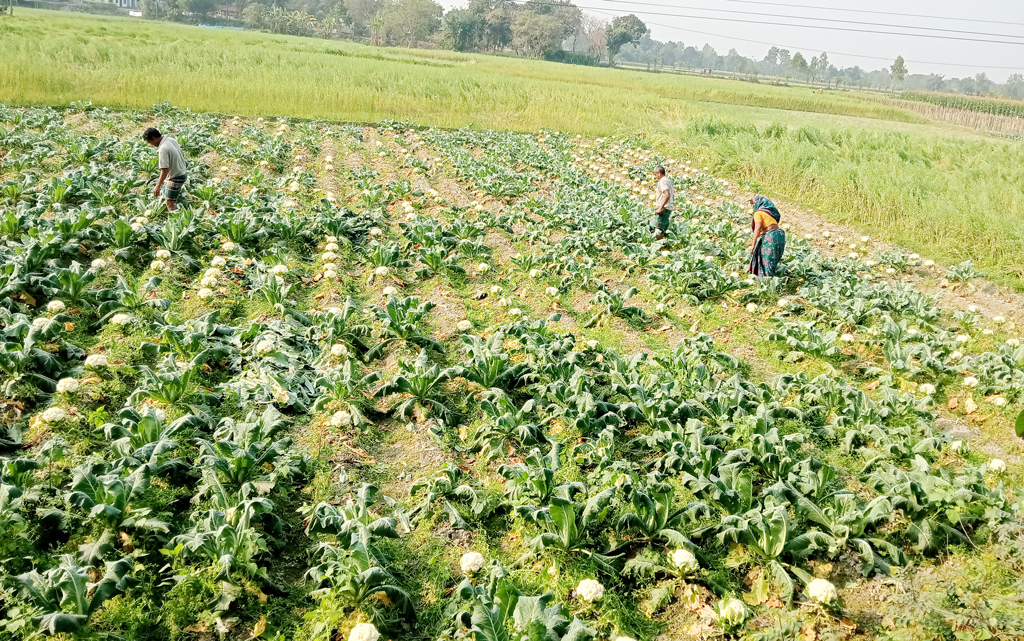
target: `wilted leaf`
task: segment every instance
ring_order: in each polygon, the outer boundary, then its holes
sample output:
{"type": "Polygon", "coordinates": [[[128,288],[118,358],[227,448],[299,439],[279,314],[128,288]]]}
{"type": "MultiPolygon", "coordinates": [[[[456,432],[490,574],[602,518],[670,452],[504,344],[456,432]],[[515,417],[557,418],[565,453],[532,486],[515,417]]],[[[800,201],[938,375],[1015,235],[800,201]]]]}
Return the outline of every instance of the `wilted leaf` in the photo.
{"type": "Polygon", "coordinates": [[[948,407],[950,410],[954,410],[958,408],[959,404],[959,400],[957,397],[953,397],[949,399],[948,407]]]}
{"type": "Polygon", "coordinates": [[[817,635],[814,623],[809,621],[802,626],[800,630],[802,641],[816,641],[817,635]]]}
{"type": "Polygon", "coordinates": [[[964,410],[967,415],[972,414],[977,411],[978,407],[977,403],[970,397],[965,400],[964,410]]]}
{"type": "Polygon", "coordinates": [[[130,553],[134,551],[134,547],[131,541],[130,537],[126,532],[122,531],[120,534],[120,538],[122,543],[122,547],[126,553],[130,553]]]}
{"type": "Polygon", "coordinates": [[[698,612],[707,607],[711,594],[709,590],[702,586],[688,583],[681,589],[680,601],[685,609],[692,612],[698,612]]]}
{"type": "Polygon", "coordinates": [[[263,634],[266,628],[266,617],[262,615],[255,625],[252,631],[252,638],[256,638],[263,634]]]}

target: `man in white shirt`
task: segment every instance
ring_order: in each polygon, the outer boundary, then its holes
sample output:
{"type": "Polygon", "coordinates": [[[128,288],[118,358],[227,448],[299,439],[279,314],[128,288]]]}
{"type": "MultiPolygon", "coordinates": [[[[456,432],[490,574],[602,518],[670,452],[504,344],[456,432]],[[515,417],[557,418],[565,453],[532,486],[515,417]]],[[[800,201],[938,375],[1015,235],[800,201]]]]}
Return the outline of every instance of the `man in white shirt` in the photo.
{"type": "Polygon", "coordinates": [[[166,183],[164,194],[168,211],[176,211],[176,202],[179,198],[184,184],[187,178],[187,166],[184,155],[177,141],[172,137],[164,136],[155,128],[150,127],[143,134],[143,138],[146,143],[158,148],[158,167],[161,172],[153,193],[153,197],[159,197],[161,188],[166,183]]]}
{"type": "Polygon", "coordinates": [[[651,220],[650,225],[658,240],[663,239],[671,224],[671,216],[675,205],[674,196],[674,186],[672,180],[667,177],[665,167],[659,164],[652,173],[657,181],[657,186],[654,216],[651,220]]]}

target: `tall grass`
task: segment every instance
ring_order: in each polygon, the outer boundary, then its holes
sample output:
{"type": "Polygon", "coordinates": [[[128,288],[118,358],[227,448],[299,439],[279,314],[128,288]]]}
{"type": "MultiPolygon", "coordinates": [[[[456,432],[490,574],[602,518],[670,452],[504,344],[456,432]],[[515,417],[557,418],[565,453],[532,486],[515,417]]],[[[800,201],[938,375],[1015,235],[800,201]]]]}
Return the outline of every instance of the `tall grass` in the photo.
{"type": "Polygon", "coordinates": [[[381,49],[347,43],[245,32],[228,32],[146,21],[19,9],[14,17],[0,19],[0,102],[57,105],[88,99],[98,105],[144,108],[165,100],[194,110],[362,121],[397,120],[440,126],[464,126],[534,130],[549,128],[593,135],[620,133],[644,136],[672,152],[684,150],[726,173],[755,180],[765,191],[820,208],[826,217],[857,223],[945,261],[969,258],[1019,285],[1024,275],[1024,142],[993,139],[932,123],[913,111],[854,93],[815,93],[805,88],[763,86],[745,82],[565,65],[506,57],[425,50],[381,49]]]}
{"type": "Polygon", "coordinates": [[[197,110],[373,121],[384,119],[412,120],[446,127],[472,123],[480,126],[529,130],[548,127],[598,134],[647,125],[650,117],[684,99],[913,121],[921,119],[910,111],[849,96],[818,96],[806,90],[557,64],[515,58],[439,51],[375,48],[342,42],[205,29],[157,22],[20,9],[12,19],[0,20],[0,101],[39,104],[59,104],[87,98],[97,104],[142,108],[164,100],[197,110]]]}

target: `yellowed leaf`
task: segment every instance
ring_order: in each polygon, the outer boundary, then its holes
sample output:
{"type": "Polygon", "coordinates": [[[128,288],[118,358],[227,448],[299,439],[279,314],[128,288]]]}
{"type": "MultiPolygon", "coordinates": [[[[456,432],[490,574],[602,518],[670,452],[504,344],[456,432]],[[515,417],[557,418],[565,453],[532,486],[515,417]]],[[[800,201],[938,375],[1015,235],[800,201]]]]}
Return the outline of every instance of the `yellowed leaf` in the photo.
{"type": "Polygon", "coordinates": [[[252,631],[252,638],[256,638],[262,635],[266,628],[266,617],[262,615],[255,625],[252,631]]]}
{"type": "Polygon", "coordinates": [[[869,391],[873,391],[874,390],[878,387],[879,383],[880,382],[876,380],[866,385],[866,389],[869,391]]]}
{"type": "Polygon", "coordinates": [[[970,397],[965,400],[964,410],[966,414],[970,415],[977,411],[978,407],[977,403],[970,397]]]}
{"type": "Polygon", "coordinates": [[[949,399],[948,407],[950,410],[954,410],[958,408],[959,404],[959,400],[957,397],[953,397],[949,399]]]}
{"type": "Polygon", "coordinates": [[[70,322],[65,322],[64,325],[66,331],[70,332],[74,331],[75,328],[75,324],[70,322]]]}

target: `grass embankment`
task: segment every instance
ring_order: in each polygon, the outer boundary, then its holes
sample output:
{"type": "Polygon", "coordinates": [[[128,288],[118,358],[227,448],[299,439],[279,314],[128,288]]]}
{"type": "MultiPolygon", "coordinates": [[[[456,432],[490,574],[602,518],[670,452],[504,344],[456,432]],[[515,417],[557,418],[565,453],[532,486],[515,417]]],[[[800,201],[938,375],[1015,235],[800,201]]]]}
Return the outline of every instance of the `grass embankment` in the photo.
{"type": "Polygon", "coordinates": [[[761,86],[743,82],[571,66],[505,57],[437,51],[374,48],[354,44],[245,32],[226,32],[162,23],[24,10],[0,23],[0,101],[27,104],[64,104],[81,99],[108,106],[145,107],[165,100],[194,110],[366,121],[392,119],[441,126],[472,126],[532,131],[545,127],[591,135],[625,133],[645,135],[670,154],[687,148],[723,173],[750,180],[758,189],[820,209],[826,217],[856,224],[946,261],[972,260],[995,277],[1020,288],[1024,274],[1024,143],[976,136],[960,129],[929,124],[918,114],[853,93],[819,95],[803,88],[761,86]]]}

